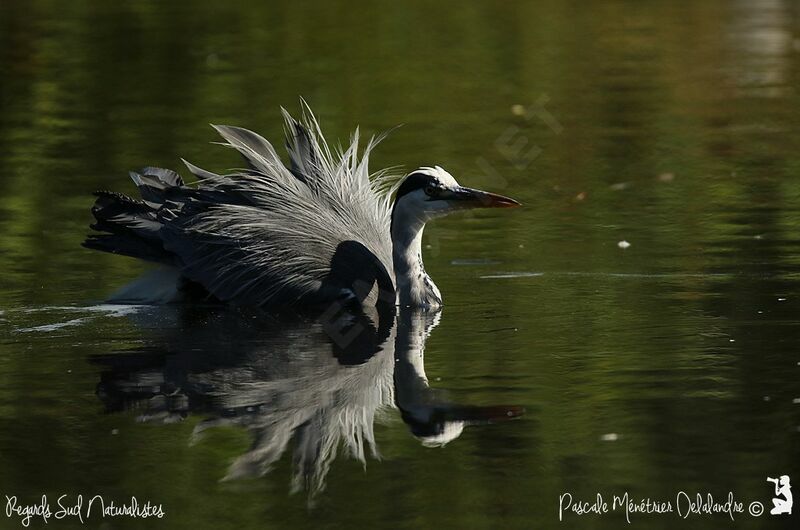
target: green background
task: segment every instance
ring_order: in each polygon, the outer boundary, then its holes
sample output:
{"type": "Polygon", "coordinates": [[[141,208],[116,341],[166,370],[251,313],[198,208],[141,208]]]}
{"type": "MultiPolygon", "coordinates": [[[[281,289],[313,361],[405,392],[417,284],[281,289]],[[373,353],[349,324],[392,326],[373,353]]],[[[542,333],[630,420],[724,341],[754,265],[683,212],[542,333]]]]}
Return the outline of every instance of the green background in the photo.
{"type": "MultiPolygon", "coordinates": [[[[0,492],[32,502],[43,494],[95,494],[121,500],[133,495],[163,504],[167,516],[159,521],[105,520],[103,528],[556,528],[559,495],[567,491],[591,501],[597,493],[672,499],[679,489],[770,504],[772,489],[765,476],[792,475],[800,485],[800,347],[800,93],[800,7],[790,1],[295,2],[132,2],[3,0],[0,11],[0,492]],[[246,429],[214,428],[199,443],[188,444],[201,413],[169,426],[138,423],[136,411],[107,414],[94,392],[102,371],[89,357],[154,346],[149,334],[133,321],[83,309],[146,269],[140,262],[81,249],[94,189],[134,192],[126,172],[148,164],[179,169],[179,156],[214,171],[241,165],[231,152],[216,146],[211,122],[249,127],[281,146],[280,105],[297,113],[300,95],[310,102],[329,138],[345,140],[357,124],[369,135],[403,123],[374,154],[371,167],[442,165],[466,185],[507,194],[525,203],[523,210],[466,214],[435,222],[426,231],[425,265],[444,295],[446,310],[426,345],[425,367],[432,384],[463,404],[517,404],[528,411],[519,421],[471,428],[443,449],[423,448],[391,407],[374,428],[382,460],[368,459],[366,468],[341,451],[327,475],[327,487],[310,505],[307,492],[290,494],[292,448],[264,478],[221,483],[229,464],[251,444],[246,429]],[[20,330],[76,318],[83,321],[48,332],[20,330]]],[[[733,524],[724,516],[640,516],[633,521],[638,528],[778,527],[790,520],[743,514],[733,524]]],[[[567,518],[564,528],[620,528],[620,514],[567,518]]],[[[75,521],[50,521],[49,528],[80,527],[75,521]]],[[[18,527],[0,512],[0,527],[18,527]]]]}

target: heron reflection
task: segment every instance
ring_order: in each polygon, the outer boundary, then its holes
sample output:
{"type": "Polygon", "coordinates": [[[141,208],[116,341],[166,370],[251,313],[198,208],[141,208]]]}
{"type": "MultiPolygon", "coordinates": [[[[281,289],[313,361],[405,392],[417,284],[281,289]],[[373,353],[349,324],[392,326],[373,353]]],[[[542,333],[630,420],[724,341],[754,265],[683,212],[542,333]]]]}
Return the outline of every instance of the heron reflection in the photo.
{"type": "Polygon", "coordinates": [[[291,452],[293,463],[292,492],[307,489],[311,497],[324,489],[328,470],[341,449],[365,465],[368,455],[379,459],[373,424],[396,408],[414,436],[425,446],[442,446],[461,435],[466,426],[497,422],[521,416],[523,409],[516,406],[465,406],[450,402],[444,392],[430,387],[424,368],[425,340],[438,323],[442,313],[411,310],[371,317],[335,311],[310,322],[305,319],[275,319],[265,326],[263,316],[248,315],[225,309],[202,310],[174,307],[136,316],[157,335],[148,348],[93,357],[104,368],[96,391],[108,411],[134,410],[140,421],[162,423],[180,421],[194,413],[205,417],[194,429],[191,440],[197,442],[210,427],[236,425],[246,428],[254,439],[248,451],[235,459],[224,476],[227,480],[267,474],[284,453],[291,452]],[[174,322],[163,325],[169,309],[174,322]],[[146,321],[156,315],[157,323],[146,321]]]}

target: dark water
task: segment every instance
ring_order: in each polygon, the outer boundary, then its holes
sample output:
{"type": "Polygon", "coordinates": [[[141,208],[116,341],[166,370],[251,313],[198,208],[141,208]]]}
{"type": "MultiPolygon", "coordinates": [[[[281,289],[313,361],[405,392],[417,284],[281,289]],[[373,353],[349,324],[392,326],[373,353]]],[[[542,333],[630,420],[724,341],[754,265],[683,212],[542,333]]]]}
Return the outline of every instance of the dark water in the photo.
{"type": "MultiPolygon", "coordinates": [[[[593,503],[597,493],[674,501],[678,491],[710,493],[723,502],[732,491],[746,513],[723,515],[632,514],[638,528],[797,527],[797,516],[749,516],[750,501],[771,508],[772,476],[789,475],[800,485],[800,36],[800,7],[790,1],[410,3],[290,2],[70,2],[5,0],[0,5],[0,490],[30,504],[42,496],[97,494],[121,503],[132,496],[164,505],[163,520],[90,519],[85,526],[109,528],[537,528],[558,526],[559,497],[566,492],[593,503]],[[441,315],[404,314],[363,327],[358,339],[343,349],[335,337],[352,323],[331,325],[219,310],[97,306],[107,294],[145,270],[139,262],[82,249],[93,189],[134,190],[125,173],[146,164],[178,168],[180,156],[213,170],[237,166],[238,160],[213,142],[209,122],[247,126],[280,144],[279,104],[295,111],[300,95],[310,101],[330,138],[345,138],[357,123],[370,134],[404,123],[377,151],[372,166],[441,164],[465,184],[511,195],[526,204],[522,210],[448,218],[426,229],[426,266],[446,297],[441,315]]],[[[620,528],[624,512],[566,517],[564,528],[620,528]]],[[[83,527],[71,518],[49,521],[48,528],[83,527]]],[[[1,511],[0,528],[20,526],[1,511]]]]}

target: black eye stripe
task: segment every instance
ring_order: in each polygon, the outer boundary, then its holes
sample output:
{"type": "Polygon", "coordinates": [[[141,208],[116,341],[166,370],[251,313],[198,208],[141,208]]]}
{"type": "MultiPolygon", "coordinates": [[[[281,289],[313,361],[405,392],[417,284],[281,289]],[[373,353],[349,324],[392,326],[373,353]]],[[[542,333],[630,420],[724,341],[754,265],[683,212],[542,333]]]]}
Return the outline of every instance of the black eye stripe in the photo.
{"type": "Polygon", "coordinates": [[[437,178],[427,174],[419,172],[415,172],[406,177],[406,178],[398,189],[395,198],[395,202],[403,196],[411,192],[418,190],[424,190],[426,187],[431,186],[435,188],[442,188],[441,184],[437,178]]]}
{"type": "Polygon", "coordinates": [[[406,194],[419,190],[423,190],[428,186],[432,186],[442,190],[444,187],[438,179],[438,178],[422,172],[414,172],[406,177],[399,187],[395,196],[394,205],[392,210],[391,223],[391,230],[393,230],[395,216],[394,215],[398,201],[406,194]]]}

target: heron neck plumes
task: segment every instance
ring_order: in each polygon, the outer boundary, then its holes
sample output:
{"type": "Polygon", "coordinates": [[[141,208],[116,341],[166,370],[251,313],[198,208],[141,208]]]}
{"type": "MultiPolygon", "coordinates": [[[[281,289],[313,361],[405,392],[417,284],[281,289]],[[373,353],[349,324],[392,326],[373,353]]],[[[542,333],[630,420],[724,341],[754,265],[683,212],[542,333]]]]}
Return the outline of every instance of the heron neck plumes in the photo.
{"type": "Polygon", "coordinates": [[[422,238],[425,222],[421,217],[412,215],[404,215],[405,211],[394,211],[391,233],[393,248],[393,263],[396,280],[398,302],[401,306],[422,307],[438,307],[442,305],[442,299],[439,290],[425,271],[422,256],[422,238]]]}

